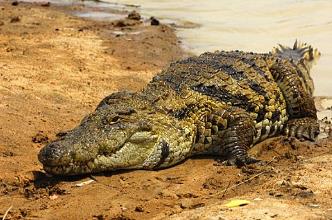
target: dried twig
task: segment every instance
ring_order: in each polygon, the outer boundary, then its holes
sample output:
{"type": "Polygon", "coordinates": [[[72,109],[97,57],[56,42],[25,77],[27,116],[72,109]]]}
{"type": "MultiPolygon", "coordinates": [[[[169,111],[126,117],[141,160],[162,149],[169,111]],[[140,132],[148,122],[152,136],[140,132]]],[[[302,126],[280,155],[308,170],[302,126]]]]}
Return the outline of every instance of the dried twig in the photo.
{"type": "Polygon", "coordinates": [[[228,190],[231,184],[231,181],[229,181],[227,186],[223,192],[221,198],[223,198],[228,190]]]}
{"type": "MultiPolygon", "coordinates": [[[[251,177],[250,178],[243,181],[230,187],[229,188],[230,182],[229,183],[225,190],[223,190],[221,198],[223,198],[228,190],[233,189],[239,186],[256,178],[257,177],[258,177],[264,174],[270,172],[265,170],[266,171],[263,171],[251,177]]],[[[272,159],[265,164],[265,166],[268,165],[274,161],[276,157],[273,157],[272,159]]]]}
{"type": "Polygon", "coordinates": [[[99,181],[95,176],[91,175],[90,174],[90,178],[96,182],[97,183],[107,188],[108,189],[110,189],[110,186],[104,183],[99,181]]]}
{"type": "Polygon", "coordinates": [[[263,171],[255,175],[250,178],[243,181],[230,187],[228,187],[224,190],[221,198],[223,198],[228,190],[235,188],[241,185],[254,179],[257,177],[262,175],[268,172],[269,171],[263,171]]]}
{"type": "Polygon", "coordinates": [[[12,208],[14,206],[11,205],[6,211],[3,217],[2,216],[2,220],[6,220],[5,219],[9,212],[12,208]]]}

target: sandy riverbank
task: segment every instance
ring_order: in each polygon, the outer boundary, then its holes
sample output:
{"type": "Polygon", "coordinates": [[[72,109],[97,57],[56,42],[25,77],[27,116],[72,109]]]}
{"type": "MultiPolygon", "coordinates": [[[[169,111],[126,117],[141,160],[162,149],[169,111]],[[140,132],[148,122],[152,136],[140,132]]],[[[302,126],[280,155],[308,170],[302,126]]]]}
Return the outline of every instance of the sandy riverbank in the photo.
{"type": "MultiPolygon", "coordinates": [[[[171,61],[180,58],[183,53],[179,47],[174,31],[166,26],[150,26],[135,20],[126,20],[119,22],[99,22],[84,20],[66,14],[64,8],[47,7],[36,4],[27,4],[19,3],[16,7],[9,4],[1,4],[1,12],[0,58],[1,78],[0,87],[1,97],[1,148],[10,155],[23,156],[29,161],[36,161],[35,154],[40,146],[31,142],[31,137],[40,132],[52,139],[56,131],[67,129],[73,126],[88,112],[92,111],[101,99],[115,91],[128,89],[136,91],[140,89],[151,79],[154,74],[171,61]],[[33,148],[35,153],[27,153],[33,148]],[[28,158],[26,154],[31,154],[28,158]]],[[[17,171],[30,170],[31,166],[25,169],[26,163],[18,163],[16,168],[9,166],[5,174],[10,176],[17,171]]],[[[8,158],[1,158],[6,163],[8,158]]]]}
{"type": "MultiPolygon", "coordinates": [[[[225,216],[229,219],[234,219],[236,215],[247,216],[249,212],[258,219],[282,219],[301,215],[305,219],[325,219],[332,218],[332,203],[331,142],[327,139],[314,143],[303,142],[278,138],[262,143],[252,151],[260,158],[270,162],[266,167],[253,166],[243,169],[219,166],[212,158],[191,159],[178,166],[160,171],[143,171],[125,172],[94,176],[95,182],[80,188],[74,185],[90,178],[82,177],[61,180],[45,176],[37,159],[37,153],[48,140],[54,139],[57,132],[73,128],[87,113],[91,112],[102,98],[115,91],[126,89],[136,91],[142,88],[155,74],[172,61],[185,56],[172,29],[163,25],[151,26],[148,21],[126,20],[108,22],[84,20],[70,15],[71,7],[58,7],[46,4],[34,4],[20,3],[13,5],[9,2],[0,2],[0,188],[0,217],[11,207],[6,218],[17,219],[23,218],[60,219],[118,219],[181,218],[186,219],[190,216],[201,218],[208,216],[225,216]],[[252,201],[249,205],[232,211],[221,206],[224,202],[233,197],[241,197],[252,201]]],[[[85,10],[76,5],[74,10],[85,10]]]]}

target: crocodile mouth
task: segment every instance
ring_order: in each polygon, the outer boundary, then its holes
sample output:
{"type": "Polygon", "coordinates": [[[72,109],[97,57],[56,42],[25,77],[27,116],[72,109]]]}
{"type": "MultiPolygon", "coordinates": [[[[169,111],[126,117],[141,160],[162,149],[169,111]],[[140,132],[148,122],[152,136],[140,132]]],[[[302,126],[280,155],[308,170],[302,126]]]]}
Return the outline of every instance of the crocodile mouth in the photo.
{"type": "Polygon", "coordinates": [[[48,165],[44,165],[43,168],[47,173],[54,175],[70,175],[85,174],[93,172],[93,167],[89,166],[89,164],[93,164],[93,160],[86,162],[73,162],[68,164],[62,165],[58,165],[52,166],[48,165]]]}
{"type": "MultiPolygon", "coordinates": [[[[106,168],[99,163],[112,157],[110,156],[113,154],[104,150],[102,145],[97,144],[89,146],[94,150],[88,151],[82,151],[85,153],[78,153],[78,152],[72,143],[67,143],[60,141],[55,141],[45,146],[40,152],[38,156],[39,161],[43,164],[44,171],[52,175],[66,176],[71,175],[80,175],[97,172],[101,172],[106,168]]],[[[118,145],[115,149],[121,148],[125,144],[125,140],[123,142],[118,144],[118,145]]]]}
{"type": "MultiPolygon", "coordinates": [[[[112,171],[119,169],[135,169],[144,166],[154,166],[149,163],[155,163],[155,161],[149,161],[149,154],[159,149],[164,150],[169,146],[154,133],[149,131],[135,131],[126,134],[124,137],[115,144],[111,144],[104,141],[95,141],[88,143],[78,143],[69,142],[65,140],[61,140],[50,143],[41,150],[38,156],[39,160],[43,165],[44,171],[52,175],[66,176],[75,175],[80,175],[99,172],[112,171]]],[[[153,160],[157,160],[157,158],[153,158],[153,160]]]]}
{"type": "Polygon", "coordinates": [[[66,164],[56,165],[52,165],[44,164],[43,167],[44,171],[52,175],[64,176],[77,175],[81,175],[98,172],[109,171],[109,167],[105,166],[102,165],[102,161],[106,160],[112,157],[103,155],[98,155],[93,159],[85,161],[79,161],[75,162],[73,161],[66,164]]]}
{"type": "Polygon", "coordinates": [[[75,155],[75,151],[60,141],[56,141],[45,146],[39,153],[38,157],[39,161],[43,164],[43,168],[47,173],[57,175],[69,175],[72,173],[80,173],[85,174],[83,173],[91,172],[94,164],[94,160],[91,154],[85,154],[90,156],[88,156],[75,159],[76,153],[75,155]]]}

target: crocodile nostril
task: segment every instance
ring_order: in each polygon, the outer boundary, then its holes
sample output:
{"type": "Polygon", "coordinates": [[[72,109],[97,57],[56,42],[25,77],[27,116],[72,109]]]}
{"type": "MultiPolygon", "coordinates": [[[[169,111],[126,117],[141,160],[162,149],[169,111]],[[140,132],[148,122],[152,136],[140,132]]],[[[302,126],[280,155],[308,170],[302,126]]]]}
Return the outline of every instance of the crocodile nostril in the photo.
{"type": "Polygon", "coordinates": [[[43,148],[41,150],[38,156],[39,161],[44,164],[51,165],[61,157],[62,153],[60,144],[56,142],[54,142],[47,145],[43,148]]]}

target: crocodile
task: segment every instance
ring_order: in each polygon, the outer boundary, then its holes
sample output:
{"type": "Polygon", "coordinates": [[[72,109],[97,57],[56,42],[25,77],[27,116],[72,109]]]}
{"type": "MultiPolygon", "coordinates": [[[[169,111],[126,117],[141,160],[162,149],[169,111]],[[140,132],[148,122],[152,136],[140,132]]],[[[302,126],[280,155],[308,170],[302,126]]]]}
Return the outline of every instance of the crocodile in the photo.
{"type": "Polygon", "coordinates": [[[274,136],[281,135],[314,141],[319,133],[316,110],[313,99],[314,85],[310,73],[312,66],[320,56],[319,51],[311,46],[296,41],[293,47],[279,45],[268,53],[258,53],[237,51],[225,51],[207,52],[200,55],[183,59],[172,63],[153,78],[141,92],[122,91],[111,94],[101,101],[95,111],[86,116],[77,127],[63,134],[57,139],[43,147],[39,153],[38,158],[47,173],[55,175],[76,175],[127,169],[145,169],[154,170],[169,167],[179,163],[192,155],[215,155],[227,164],[241,166],[259,161],[246,152],[257,143],[274,136]]]}

